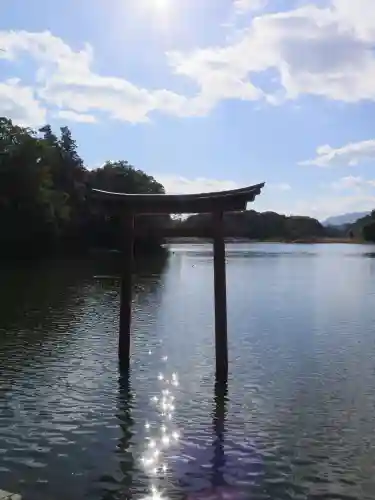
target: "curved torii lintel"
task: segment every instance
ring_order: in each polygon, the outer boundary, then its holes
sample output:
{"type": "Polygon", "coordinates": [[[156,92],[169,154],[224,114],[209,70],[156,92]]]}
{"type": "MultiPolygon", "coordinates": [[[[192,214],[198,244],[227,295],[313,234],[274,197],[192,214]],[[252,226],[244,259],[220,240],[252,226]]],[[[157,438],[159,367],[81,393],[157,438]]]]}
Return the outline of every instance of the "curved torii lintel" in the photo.
{"type": "Polygon", "coordinates": [[[94,189],[92,191],[95,198],[116,207],[123,207],[136,214],[177,213],[201,213],[215,211],[238,211],[245,210],[247,203],[253,202],[256,196],[260,194],[265,183],[259,184],[237,189],[223,191],[192,194],[169,195],[165,194],[136,194],[112,192],[94,189]]]}

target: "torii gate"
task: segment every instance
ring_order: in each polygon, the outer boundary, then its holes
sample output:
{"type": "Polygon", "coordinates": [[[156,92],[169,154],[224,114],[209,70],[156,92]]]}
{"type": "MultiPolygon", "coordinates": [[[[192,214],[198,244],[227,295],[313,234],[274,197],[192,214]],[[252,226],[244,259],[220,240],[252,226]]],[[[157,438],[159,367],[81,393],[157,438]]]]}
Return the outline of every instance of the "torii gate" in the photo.
{"type": "MultiPolygon", "coordinates": [[[[225,254],[225,246],[223,224],[223,212],[244,211],[248,203],[254,201],[256,196],[260,194],[264,183],[243,188],[227,191],[182,195],[146,194],[132,194],[111,192],[93,189],[95,197],[111,207],[122,211],[123,227],[125,234],[123,241],[123,265],[121,285],[119,340],[118,348],[119,360],[122,368],[128,370],[130,359],[130,339],[133,261],[134,235],[134,219],[136,215],[153,214],[183,214],[212,213],[212,233],[214,260],[215,329],[216,380],[221,383],[226,383],[228,374],[227,316],[225,254]]],[[[197,230],[197,237],[201,236],[197,230]]],[[[178,236],[177,231],[173,236],[178,236]]]]}

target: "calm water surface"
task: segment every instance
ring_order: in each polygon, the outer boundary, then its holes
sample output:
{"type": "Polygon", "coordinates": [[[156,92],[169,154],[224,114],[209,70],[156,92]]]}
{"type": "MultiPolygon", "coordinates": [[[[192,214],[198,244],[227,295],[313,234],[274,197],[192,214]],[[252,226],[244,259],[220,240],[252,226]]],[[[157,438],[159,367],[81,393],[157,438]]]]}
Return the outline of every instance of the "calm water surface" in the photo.
{"type": "Polygon", "coordinates": [[[82,262],[70,261],[42,263],[30,269],[26,266],[0,268],[0,488],[21,493],[27,499],[57,500],[141,498],[181,498],[187,494],[216,486],[233,486],[252,499],[375,499],[375,249],[367,245],[228,245],[227,266],[230,357],[230,378],[227,394],[214,389],[213,302],[212,257],[209,245],[176,246],[166,261],[148,262],[146,266],[140,266],[135,280],[131,383],[119,375],[117,363],[117,330],[119,288],[117,259],[82,262]]]}

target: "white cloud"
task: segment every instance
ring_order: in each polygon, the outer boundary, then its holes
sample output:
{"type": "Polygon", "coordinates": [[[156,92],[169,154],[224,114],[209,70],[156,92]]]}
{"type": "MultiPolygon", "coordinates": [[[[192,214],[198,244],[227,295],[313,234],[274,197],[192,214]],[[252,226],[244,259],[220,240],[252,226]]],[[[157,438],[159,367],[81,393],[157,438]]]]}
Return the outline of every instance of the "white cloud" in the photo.
{"type": "Polygon", "coordinates": [[[57,113],[58,117],[68,121],[71,121],[83,123],[96,123],[96,119],[94,115],[76,113],[76,112],[68,110],[62,110],[57,113]]]}
{"type": "Polygon", "coordinates": [[[39,97],[50,105],[68,111],[80,114],[96,112],[106,113],[110,118],[124,121],[135,122],[147,121],[149,113],[156,110],[175,115],[184,116],[194,114],[194,105],[188,105],[187,98],[165,89],[149,90],[135,85],[123,78],[99,75],[92,68],[94,57],[93,48],[87,44],[80,50],[75,50],[59,38],[49,32],[31,33],[23,31],[16,32],[2,31],[0,35],[0,45],[4,50],[0,56],[9,60],[14,60],[25,55],[30,56],[37,64],[36,80],[35,84],[39,97]]]}
{"type": "Polygon", "coordinates": [[[304,94],[312,95],[349,102],[355,102],[365,99],[375,100],[375,58],[373,47],[375,40],[375,16],[368,16],[364,0],[355,8],[356,16],[352,16],[345,9],[344,0],[337,0],[328,7],[322,8],[312,5],[308,5],[284,12],[260,15],[251,20],[248,28],[244,30],[240,39],[226,45],[200,49],[187,53],[169,53],[170,62],[176,73],[185,75],[194,80],[200,88],[200,96],[209,99],[206,82],[220,75],[222,85],[215,92],[214,100],[233,97],[251,100],[266,97],[270,103],[279,103],[286,99],[295,99],[304,94]],[[276,71],[279,86],[273,93],[266,93],[262,87],[254,84],[253,76],[266,70],[276,71]]]}
{"type": "Polygon", "coordinates": [[[235,189],[240,187],[234,180],[225,180],[211,179],[200,177],[190,179],[182,176],[162,174],[157,174],[153,177],[165,187],[166,193],[171,194],[191,194],[235,189]]]}
{"type": "Polygon", "coordinates": [[[103,77],[89,72],[85,75],[71,75],[68,80],[65,74],[56,74],[46,82],[46,86],[40,92],[40,96],[49,103],[64,108],[70,107],[75,113],[87,113],[98,112],[107,113],[111,119],[132,122],[149,121],[148,114],[152,111],[158,110],[174,114],[184,114],[183,110],[186,99],[166,90],[161,90],[150,92],[119,78],[103,77]]]}
{"type": "Polygon", "coordinates": [[[360,176],[346,176],[332,183],[332,188],[339,191],[344,190],[364,191],[365,190],[371,188],[371,189],[375,187],[375,180],[368,180],[364,179],[360,176]]]}
{"type": "Polygon", "coordinates": [[[331,189],[328,195],[324,192],[317,192],[313,200],[308,199],[302,200],[290,200],[288,209],[295,213],[305,214],[323,220],[331,216],[349,212],[355,212],[370,211],[375,208],[375,180],[370,179],[366,179],[361,176],[355,176],[349,175],[339,179],[326,186],[331,189]]]}
{"type": "Polygon", "coordinates": [[[255,11],[263,9],[267,4],[268,0],[234,0],[234,8],[237,13],[243,13],[251,11],[255,11]]]}
{"type": "Polygon", "coordinates": [[[375,206],[375,196],[370,194],[358,193],[342,196],[319,197],[313,202],[302,201],[297,204],[299,213],[307,214],[320,220],[323,220],[330,216],[337,214],[338,215],[343,213],[369,211],[373,210],[375,206]]]}
{"type": "Polygon", "coordinates": [[[350,143],[344,146],[338,148],[334,148],[328,145],[320,146],[317,150],[317,156],[313,159],[300,162],[300,165],[305,166],[331,167],[340,166],[355,166],[362,163],[375,160],[375,140],[368,140],[354,143],[350,143]]]}
{"type": "Polygon", "coordinates": [[[363,178],[359,176],[346,176],[332,183],[332,188],[335,190],[347,190],[360,189],[364,186],[365,182],[363,178]]]}
{"type": "MultiPolygon", "coordinates": [[[[307,215],[322,220],[334,214],[350,212],[372,210],[375,206],[375,196],[372,191],[367,192],[355,191],[346,195],[341,195],[330,193],[329,196],[318,192],[313,199],[285,199],[285,197],[277,197],[274,193],[268,197],[266,188],[262,195],[256,198],[255,203],[250,205],[249,208],[259,211],[274,211],[280,213],[298,215],[307,215]]],[[[224,180],[201,178],[188,178],[176,175],[162,174],[155,174],[154,177],[163,184],[168,194],[185,194],[235,189],[243,186],[232,180],[224,180]]],[[[274,189],[284,191],[291,189],[290,185],[282,183],[278,184],[267,183],[266,186],[270,191],[274,189]]],[[[375,181],[367,181],[366,185],[375,187],[375,181]]],[[[346,183],[350,184],[349,179],[346,183]]]]}
{"type": "Polygon", "coordinates": [[[316,193],[314,198],[295,198],[288,200],[271,198],[267,200],[261,195],[257,200],[255,205],[251,207],[258,211],[274,211],[281,214],[292,215],[301,215],[313,217],[319,220],[324,220],[328,217],[349,212],[355,212],[370,211],[375,208],[375,196],[370,192],[353,191],[355,192],[344,194],[335,194],[335,192],[330,192],[328,196],[321,193],[316,193]]]}
{"type": "Polygon", "coordinates": [[[6,116],[12,119],[19,124],[25,126],[36,126],[44,123],[46,118],[46,111],[36,99],[32,88],[22,85],[18,79],[10,79],[0,83],[0,116],[6,116]]]}
{"type": "Polygon", "coordinates": [[[283,182],[279,183],[266,183],[266,189],[268,188],[275,191],[283,191],[281,192],[289,191],[292,189],[290,184],[283,182]]]}
{"type": "Polygon", "coordinates": [[[375,37],[375,23],[374,16],[370,14],[373,12],[374,4],[373,0],[332,0],[333,5],[336,10],[337,15],[340,21],[349,29],[353,29],[358,37],[359,38],[364,40],[373,41],[375,37]]]}
{"type": "MultiPolygon", "coordinates": [[[[250,101],[263,100],[277,105],[288,99],[296,99],[306,94],[352,103],[364,100],[375,100],[375,16],[370,16],[374,0],[328,0],[323,8],[309,3],[286,11],[271,13],[258,13],[257,17],[249,17],[247,26],[235,39],[216,46],[209,46],[186,52],[173,51],[166,54],[168,64],[174,73],[193,82],[197,88],[195,94],[183,95],[168,89],[150,89],[116,76],[99,74],[94,68],[95,56],[93,49],[88,43],[77,50],[49,32],[30,33],[25,31],[0,31],[0,45],[4,50],[0,56],[11,62],[25,56],[31,57],[37,65],[35,87],[38,97],[51,107],[80,114],[102,114],[111,119],[132,122],[146,122],[154,111],[181,117],[207,115],[221,100],[234,99],[250,101]],[[273,90],[269,89],[267,79],[256,77],[267,72],[273,75],[273,90]]],[[[234,4],[237,10],[256,9],[263,4],[263,0],[236,0],[234,4]]]]}

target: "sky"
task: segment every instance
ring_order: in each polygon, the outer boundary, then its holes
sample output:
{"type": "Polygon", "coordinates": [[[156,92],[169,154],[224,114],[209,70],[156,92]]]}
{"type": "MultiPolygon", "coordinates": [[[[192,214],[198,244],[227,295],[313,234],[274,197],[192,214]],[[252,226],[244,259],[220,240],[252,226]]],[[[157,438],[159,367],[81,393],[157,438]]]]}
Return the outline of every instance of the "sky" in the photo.
{"type": "Polygon", "coordinates": [[[265,181],[267,187],[251,208],[323,218],[346,212],[375,209],[375,0],[66,0],[59,2],[48,0],[0,0],[0,114],[12,118],[15,122],[35,129],[49,122],[55,130],[65,125],[70,127],[88,168],[96,168],[108,160],[126,160],[159,180],[169,193],[210,191],[240,187],[265,181]]]}

